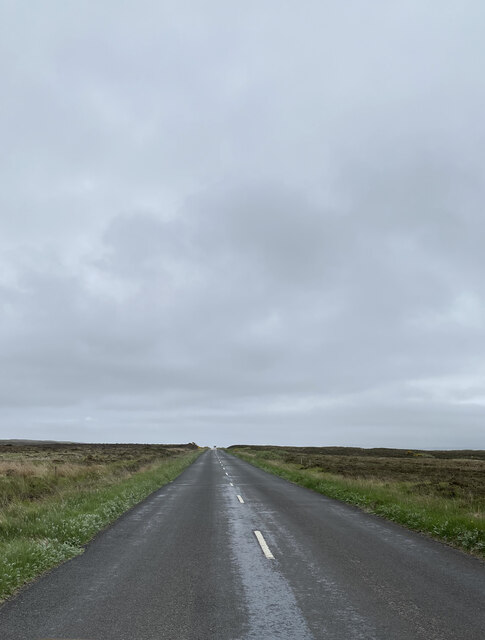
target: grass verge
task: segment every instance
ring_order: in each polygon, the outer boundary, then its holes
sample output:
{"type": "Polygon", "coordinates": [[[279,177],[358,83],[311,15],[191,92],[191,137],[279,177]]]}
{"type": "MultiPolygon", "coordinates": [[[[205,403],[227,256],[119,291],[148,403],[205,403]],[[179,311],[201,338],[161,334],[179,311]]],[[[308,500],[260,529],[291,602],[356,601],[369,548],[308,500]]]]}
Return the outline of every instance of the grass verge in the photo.
{"type": "Polygon", "coordinates": [[[364,510],[428,535],[436,539],[485,559],[485,523],[482,500],[478,500],[473,495],[466,501],[423,492],[415,494],[414,483],[369,477],[348,477],[334,473],[329,473],[319,468],[302,468],[301,464],[281,460],[282,454],[276,450],[262,451],[253,451],[249,448],[241,449],[231,448],[228,452],[266,471],[270,472],[290,481],[325,495],[356,506],[364,510]]]}
{"type": "Polygon", "coordinates": [[[99,532],[152,492],[175,478],[203,452],[192,451],[151,463],[148,467],[121,478],[117,475],[110,475],[94,484],[68,486],[55,494],[44,497],[40,500],[25,500],[12,502],[0,511],[0,602],[11,595],[23,585],[62,562],[83,552],[83,546],[99,532]]]}

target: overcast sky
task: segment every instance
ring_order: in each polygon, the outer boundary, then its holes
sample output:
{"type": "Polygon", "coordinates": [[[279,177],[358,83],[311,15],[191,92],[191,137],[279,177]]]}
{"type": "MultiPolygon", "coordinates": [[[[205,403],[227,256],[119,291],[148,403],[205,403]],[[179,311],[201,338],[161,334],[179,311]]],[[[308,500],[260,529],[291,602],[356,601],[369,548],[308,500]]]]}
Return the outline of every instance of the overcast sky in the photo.
{"type": "Polygon", "coordinates": [[[44,1],[0,0],[0,437],[100,441],[305,444],[441,448],[485,448],[485,83],[484,0],[309,0],[207,1],[163,0],[44,1]]]}

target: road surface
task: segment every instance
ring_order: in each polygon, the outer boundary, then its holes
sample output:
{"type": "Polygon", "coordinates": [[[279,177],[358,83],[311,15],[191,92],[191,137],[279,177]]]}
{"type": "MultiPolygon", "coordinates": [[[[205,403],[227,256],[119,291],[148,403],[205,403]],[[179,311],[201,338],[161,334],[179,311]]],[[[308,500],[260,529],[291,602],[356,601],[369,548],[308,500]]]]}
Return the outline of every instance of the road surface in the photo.
{"type": "Polygon", "coordinates": [[[87,548],[85,553],[49,573],[0,608],[0,639],[5,640],[71,639],[82,640],[273,640],[483,640],[485,636],[485,563],[381,519],[282,480],[218,450],[206,452],[173,482],[157,491],[102,533],[87,548]]]}

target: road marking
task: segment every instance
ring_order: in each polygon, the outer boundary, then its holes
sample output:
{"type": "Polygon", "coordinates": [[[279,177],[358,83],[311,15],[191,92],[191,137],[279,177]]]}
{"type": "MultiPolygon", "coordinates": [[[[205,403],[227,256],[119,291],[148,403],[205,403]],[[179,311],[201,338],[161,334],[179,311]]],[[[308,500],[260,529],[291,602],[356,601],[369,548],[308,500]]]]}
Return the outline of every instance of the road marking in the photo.
{"type": "Polygon", "coordinates": [[[237,495],[237,497],[240,503],[243,504],[244,504],[244,502],[243,498],[239,495],[237,495]]]}
{"type": "Polygon", "coordinates": [[[255,530],[254,533],[264,554],[267,559],[274,559],[274,557],[269,548],[263,536],[260,531],[255,530]]]}
{"type": "Polygon", "coordinates": [[[230,486],[234,486],[232,482],[230,482],[230,486]]]}
{"type": "Polygon", "coordinates": [[[226,472],[224,473],[228,476],[230,475],[226,472]]]}

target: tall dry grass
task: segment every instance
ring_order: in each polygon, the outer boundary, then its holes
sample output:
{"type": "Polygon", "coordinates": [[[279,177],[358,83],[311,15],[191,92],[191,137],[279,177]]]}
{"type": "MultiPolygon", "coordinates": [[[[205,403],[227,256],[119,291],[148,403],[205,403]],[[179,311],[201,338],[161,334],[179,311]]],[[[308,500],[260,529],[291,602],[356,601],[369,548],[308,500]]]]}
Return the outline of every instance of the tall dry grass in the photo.
{"type": "Polygon", "coordinates": [[[106,475],[110,474],[112,470],[109,466],[95,465],[88,466],[77,463],[63,463],[22,461],[5,461],[0,461],[0,509],[5,507],[15,502],[38,500],[76,485],[82,486],[92,483],[106,475]]]}
{"type": "MultiPolygon", "coordinates": [[[[5,461],[0,460],[0,476],[20,478],[35,477],[45,477],[49,476],[69,478],[75,478],[83,475],[86,471],[86,466],[81,464],[66,462],[56,464],[51,462],[15,461],[5,461]]],[[[89,470],[102,473],[103,465],[91,465],[89,470]]]]}
{"type": "Polygon", "coordinates": [[[0,461],[0,601],[10,595],[23,584],[59,563],[82,552],[83,547],[96,533],[150,493],[174,478],[200,454],[201,450],[177,450],[174,454],[149,457],[109,456],[109,461],[104,464],[94,463],[90,460],[84,464],[80,463],[10,459],[0,461]]]}

